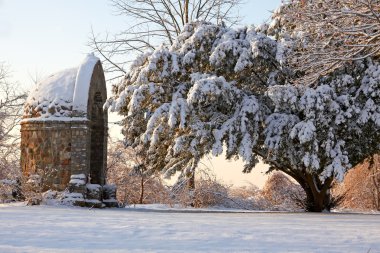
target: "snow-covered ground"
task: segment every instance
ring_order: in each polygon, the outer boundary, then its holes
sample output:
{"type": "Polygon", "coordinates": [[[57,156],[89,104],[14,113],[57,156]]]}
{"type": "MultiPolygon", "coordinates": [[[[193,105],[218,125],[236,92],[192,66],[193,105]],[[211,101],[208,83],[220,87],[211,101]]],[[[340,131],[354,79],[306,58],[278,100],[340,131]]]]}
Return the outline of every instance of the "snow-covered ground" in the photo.
{"type": "Polygon", "coordinates": [[[380,215],[348,214],[275,213],[262,213],[192,212],[160,210],[156,208],[148,210],[140,208],[112,209],[93,209],[65,207],[41,206],[0,205],[0,252],[201,252],[346,252],[355,252],[370,253],[380,252],[380,215]]]}

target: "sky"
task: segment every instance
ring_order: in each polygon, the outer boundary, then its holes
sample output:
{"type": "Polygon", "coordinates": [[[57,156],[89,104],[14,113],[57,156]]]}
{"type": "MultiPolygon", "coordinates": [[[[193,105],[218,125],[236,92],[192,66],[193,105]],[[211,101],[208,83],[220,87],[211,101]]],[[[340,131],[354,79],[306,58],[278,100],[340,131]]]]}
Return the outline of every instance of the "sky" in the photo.
{"type": "MultiPolygon", "coordinates": [[[[5,63],[10,67],[12,79],[24,90],[30,90],[34,84],[33,79],[40,79],[48,75],[70,67],[77,66],[91,50],[88,45],[92,30],[97,34],[116,33],[124,29],[129,19],[121,16],[117,16],[109,1],[103,0],[0,0],[0,63],[5,63]]],[[[229,184],[244,185],[251,183],[262,186],[265,178],[262,174],[266,167],[261,164],[250,174],[242,174],[242,161],[226,162],[223,157],[204,161],[204,166],[212,169],[218,178],[229,184]]],[[[280,5],[281,0],[245,0],[239,11],[243,18],[242,25],[259,24],[269,19],[271,12],[280,5]]]]}

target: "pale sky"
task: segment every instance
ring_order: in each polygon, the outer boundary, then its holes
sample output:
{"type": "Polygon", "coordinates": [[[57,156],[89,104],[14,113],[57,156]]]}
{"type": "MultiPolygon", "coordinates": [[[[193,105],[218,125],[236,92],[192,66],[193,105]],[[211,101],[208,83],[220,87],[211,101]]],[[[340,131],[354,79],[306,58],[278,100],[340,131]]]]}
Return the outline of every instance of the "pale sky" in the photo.
{"type": "MultiPolygon", "coordinates": [[[[114,10],[107,0],[0,0],[0,61],[8,64],[12,71],[13,80],[19,83],[22,89],[28,90],[33,87],[32,77],[42,77],[70,67],[77,66],[91,49],[87,46],[92,27],[96,33],[108,32],[113,33],[123,30],[128,19],[114,15],[114,10]]],[[[241,185],[252,183],[262,187],[264,180],[262,173],[266,166],[261,164],[250,174],[241,174],[242,166],[241,161],[233,162],[227,162],[222,156],[205,162],[208,167],[213,169],[217,177],[227,183],[241,185]]],[[[241,25],[252,24],[258,24],[268,19],[271,11],[280,6],[281,0],[246,0],[245,4],[241,6],[240,14],[244,17],[241,25]]]]}

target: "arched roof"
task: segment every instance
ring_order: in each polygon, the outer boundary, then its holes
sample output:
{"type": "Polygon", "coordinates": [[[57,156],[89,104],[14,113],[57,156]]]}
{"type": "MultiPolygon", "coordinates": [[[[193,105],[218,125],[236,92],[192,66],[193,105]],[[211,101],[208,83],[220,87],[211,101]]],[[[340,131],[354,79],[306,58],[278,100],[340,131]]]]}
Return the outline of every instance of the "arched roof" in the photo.
{"type": "Polygon", "coordinates": [[[56,120],[69,120],[80,115],[85,116],[87,112],[88,98],[90,89],[91,79],[95,66],[100,60],[92,54],[89,54],[77,68],[67,69],[51,75],[38,84],[36,88],[31,91],[26,101],[24,108],[24,119],[30,119],[41,120],[45,119],[56,120]],[[72,114],[75,110],[76,116],[72,114]]]}

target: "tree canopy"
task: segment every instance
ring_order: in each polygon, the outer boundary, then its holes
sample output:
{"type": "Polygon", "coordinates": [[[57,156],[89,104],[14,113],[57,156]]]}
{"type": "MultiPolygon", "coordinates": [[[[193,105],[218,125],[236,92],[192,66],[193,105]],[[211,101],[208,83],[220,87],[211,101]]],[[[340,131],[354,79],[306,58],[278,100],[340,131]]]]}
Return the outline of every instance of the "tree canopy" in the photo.
{"type": "Polygon", "coordinates": [[[334,180],[342,180],[347,170],[379,151],[380,103],[380,66],[376,59],[368,57],[347,63],[318,79],[311,85],[294,84],[298,74],[291,67],[291,57],[303,38],[277,33],[277,38],[272,36],[276,24],[234,29],[205,22],[188,23],[172,46],[162,46],[150,53],[146,53],[137,58],[122,83],[114,87],[114,97],[109,100],[107,106],[125,116],[123,132],[128,145],[145,145],[149,148],[151,168],[163,171],[169,176],[178,171],[188,174],[195,170],[201,158],[207,154],[220,155],[225,147],[228,159],[240,156],[246,163],[244,171],[249,172],[257,163],[259,158],[270,165],[270,170],[280,170],[294,178],[305,190],[307,197],[307,210],[320,211],[332,207],[329,191],[334,180]]]}

